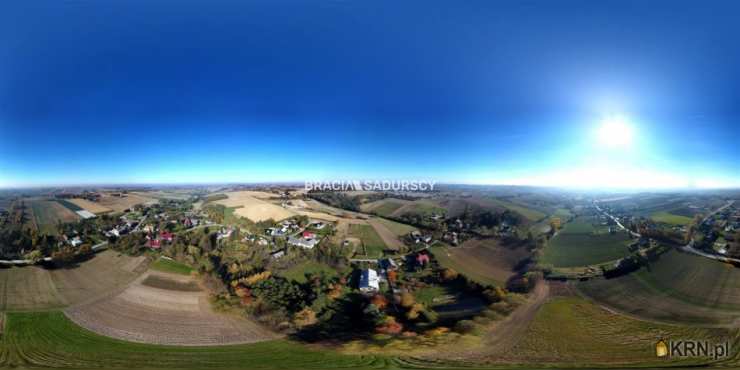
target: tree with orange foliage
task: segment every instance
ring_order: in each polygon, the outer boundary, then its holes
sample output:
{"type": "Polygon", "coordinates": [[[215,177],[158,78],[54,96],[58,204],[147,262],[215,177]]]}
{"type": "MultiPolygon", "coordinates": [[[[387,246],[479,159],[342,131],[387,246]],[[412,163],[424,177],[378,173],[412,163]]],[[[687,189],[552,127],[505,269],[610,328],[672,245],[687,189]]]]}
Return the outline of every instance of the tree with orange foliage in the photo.
{"type": "Polygon", "coordinates": [[[388,301],[385,296],[384,296],[380,294],[375,294],[371,299],[371,304],[372,304],[376,306],[381,310],[387,307],[388,303],[388,301]]]}

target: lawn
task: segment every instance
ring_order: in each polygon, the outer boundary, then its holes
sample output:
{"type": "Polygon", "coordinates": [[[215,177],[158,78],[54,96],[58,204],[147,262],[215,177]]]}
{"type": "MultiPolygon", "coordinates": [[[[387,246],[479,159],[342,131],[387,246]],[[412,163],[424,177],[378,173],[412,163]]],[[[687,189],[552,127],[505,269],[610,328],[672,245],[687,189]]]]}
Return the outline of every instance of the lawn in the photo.
{"type": "Polygon", "coordinates": [[[319,273],[324,272],[330,276],[336,275],[338,271],[323,263],[315,261],[305,261],[295,265],[280,273],[285,278],[296,281],[300,283],[306,282],[306,277],[304,276],[308,273],[318,274],[319,273]]]}
{"type": "Polygon", "coordinates": [[[7,313],[5,331],[0,339],[0,367],[43,367],[47,366],[73,368],[173,368],[190,369],[219,368],[299,369],[384,368],[392,364],[391,359],[373,356],[349,356],[326,350],[314,350],[291,341],[281,340],[242,345],[193,347],[183,347],[141,344],[122,341],[97,335],[74,324],[59,311],[26,313],[7,313]]]}
{"type": "Polygon", "coordinates": [[[349,224],[349,236],[352,237],[358,238],[362,241],[364,248],[364,252],[362,247],[358,247],[356,257],[378,258],[383,256],[383,250],[388,248],[372,226],[361,224],[349,224]]]}
{"type": "Polygon", "coordinates": [[[542,263],[551,264],[556,267],[574,267],[592,265],[616,260],[629,254],[628,245],[631,240],[627,233],[620,231],[613,234],[606,232],[600,227],[595,227],[591,224],[592,218],[580,218],[565,225],[561,231],[549,241],[545,249],[542,263]]]}
{"type": "Polygon", "coordinates": [[[650,218],[655,221],[669,224],[678,225],[686,225],[691,224],[692,218],[684,216],[678,215],[664,211],[656,212],[651,214],[650,218]]]}
{"type": "Polygon", "coordinates": [[[172,260],[164,258],[159,258],[150,265],[150,268],[154,270],[171,273],[185,275],[190,275],[193,270],[193,268],[185,264],[172,260]]]}

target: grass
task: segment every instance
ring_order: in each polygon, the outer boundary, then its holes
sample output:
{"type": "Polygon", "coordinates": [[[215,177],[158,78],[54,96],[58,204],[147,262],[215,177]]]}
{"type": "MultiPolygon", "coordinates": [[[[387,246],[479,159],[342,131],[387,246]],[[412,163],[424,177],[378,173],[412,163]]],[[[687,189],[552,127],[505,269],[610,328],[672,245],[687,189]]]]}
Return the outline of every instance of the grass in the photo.
{"type": "Polygon", "coordinates": [[[664,321],[697,324],[730,324],[734,322],[740,309],[740,269],[714,260],[677,251],[669,251],[661,256],[659,260],[653,263],[648,267],[619,278],[609,279],[598,279],[577,283],[578,290],[592,299],[621,311],[648,318],[664,321]]]}
{"type": "Polygon", "coordinates": [[[193,268],[185,264],[172,260],[163,258],[159,258],[150,265],[150,268],[154,270],[171,273],[185,275],[190,275],[193,270],[193,268]]]}
{"type": "Polygon", "coordinates": [[[485,272],[472,267],[471,265],[458,260],[448,255],[447,247],[437,245],[430,248],[431,252],[439,264],[444,267],[452,269],[464,275],[473,281],[477,282],[484,285],[495,285],[500,286],[504,284],[505,282],[485,273],[485,272]]]}
{"type": "Polygon", "coordinates": [[[330,276],[336,275],[338,271],[323,263],[315,261],[306,261],[299,263],[280,273],[285,278],[301,283],[307,282],[305,275],[308,273],[318,274],[319,273],[324,272],[330,276]]]}
{"type": "Polygon", "coordinates": [[[325,350],[315,350],[289,341],[281,340],[242,345],[195,347],[181,347],[143,344],[127,342],[101,336],[77,326],[67,319],[60,311],[27,313],[8,313],[4,333],[0,341],[0,367],[43,367],[48,366],[74,368],[165,368],[198,369],[219,367],[224,368],[249,368],[272,369],[378,368],[389,367],[391,359],[374,356],[351,356],[325,350]]]}
{"type": "Polygon", "coordinates": [[[83,208],[71,202],[64,199],[57,199],[56,201],[68,209],[74,212],[83,210],[83,208]]]}
{"type": "Polygon", "coordinates": [[[447,289],[445,287],[437,285],[425,287],[414,292],[414,296],[417,302],[422,303],[428,306],[434,305],[434,299],[444,295],[449,294],[447,289]]]}
{"type": "Polygon", "coordinates": [[[352,237],[358,238],[364,243],[365,252],[360,248],[357,249],[360,256],[371,258],[377,258],[382,257],[384,251],[387,247],[381,238],[372,226],[361,224],[349,224],[349,236],[352,237]]]}
{"type": "Polygon", "coordinates": [[[382,200],[380,205],[377,206],[372,209],[372,213],[378,214],[378,215],[387,217],[400,208],[405,205],[403,203],[391,201],[392,200],[382,200]]]}
{"type": "Polygon", "coordinates": [[[70,222],[79,220],[79,217],[73,212],[69,210],[59,203],[55,201],[38,200],[27,202],[32,210],[36,225],[40,233],[51,235],[57,235],[57,225],[59,221],[63,222],[70,222]]]}
{"type": "Polygon", "coordinates": [[[655,212],[655,213],[651,214],[650,218],[655,221],[675,225],[686,225],[691,224],[692,218],[684,216],[673,214],[665,211],[655,212]]]}
{"type": "Polygon", "coordinates": [[[492,201],[498,205],[517,213],[521,215],[530,221],[538,221],[547,216],[544,213],[521,205],[510,202],[497,199],[492,199],[492,201]]]}
{"type": "Polygon", "coordinates": [[[707,329],[659,324],[632,319],[621,315],[612,313],[583,299],[574,297],[560,297],[549,302],[540,309],[521,340],[512,349],[509,356],[532,363],[568,365],[599,364],[682,365],[710,362],[708,359],[658,359],[655,355],[655,344],[659,339],[688,338],[697,340],[704,339],[720,342],[730,339],[736,334],[728,329],[707,329]]]}
{"type": "Polygon", "coordinates": [[[598,264],[616,260],[629,254],[628,245],[631,238],[624,232],[617,232],[611,235],[602,228],[593,227],[591,218],[580,218],[565,225],[561,231],[549,241],[544,251],[543,263],[552,265],[556,267],[574,267],[598,264]]]}
{"type": "Polygon", "coordinates": [[[377,218],[377,220],[392,232],[398,236],[406,235],[413,231],[417,231],[418,229],[412,226],[397,222],[382,218],[377,218]]]}

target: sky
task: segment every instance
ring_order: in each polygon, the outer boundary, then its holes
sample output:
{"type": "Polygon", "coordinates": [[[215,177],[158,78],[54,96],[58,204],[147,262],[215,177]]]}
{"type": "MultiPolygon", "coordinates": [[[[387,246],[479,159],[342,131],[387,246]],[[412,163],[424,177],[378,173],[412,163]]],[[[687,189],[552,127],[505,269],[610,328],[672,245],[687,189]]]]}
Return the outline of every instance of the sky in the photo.
{"type": "Polygon", "coordinates": [[[633,188],[740,187],[740,29],[738,1],[625,1],[347,1],[28,1],[0,3],[0,187],[82,184],[259,182],[371,179],[422,179],[453,183],[633,188]]]}

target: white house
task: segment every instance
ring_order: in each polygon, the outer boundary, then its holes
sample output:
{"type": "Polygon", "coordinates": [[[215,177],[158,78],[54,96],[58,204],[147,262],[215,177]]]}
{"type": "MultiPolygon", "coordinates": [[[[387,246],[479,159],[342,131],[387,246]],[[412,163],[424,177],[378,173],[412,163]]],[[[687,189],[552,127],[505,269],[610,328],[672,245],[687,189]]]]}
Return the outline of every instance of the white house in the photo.
{"type": "Polygon", "coordinates": [[[319,241],[316,239],[307,239],[301,238],[289,237],[288,242],[289,245],[298,246],[308,249],[312,249],[319,241]]]}
{"type": "Polygon", "coordinates": [[[365,292],[374,292],[379,290],[379,284],[380,280],[378,275],[376,271],[372,269],[366,269],[362,270],[359,287],[360,291],[365,292]]]}

